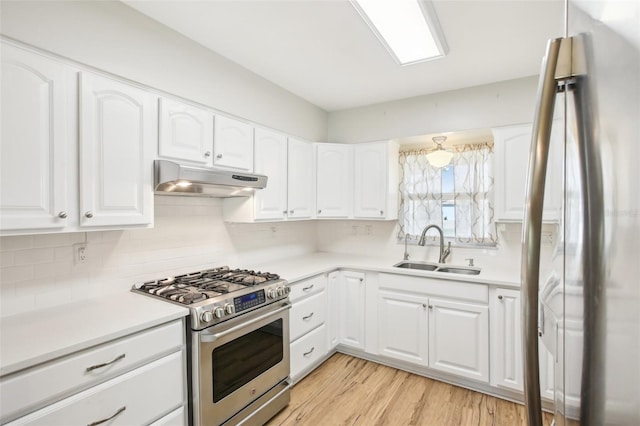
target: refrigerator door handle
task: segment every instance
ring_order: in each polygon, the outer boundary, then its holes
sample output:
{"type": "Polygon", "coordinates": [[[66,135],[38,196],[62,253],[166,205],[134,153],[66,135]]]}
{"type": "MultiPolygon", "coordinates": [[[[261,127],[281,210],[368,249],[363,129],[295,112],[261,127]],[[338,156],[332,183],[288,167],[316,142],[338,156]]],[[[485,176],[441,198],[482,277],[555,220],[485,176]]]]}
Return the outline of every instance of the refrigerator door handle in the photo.
{"type": "Polygon", "coordinates": [[[587,36],[575,36],[573,40],[573,56],[581,59],[584,69],[579,69],[567,86],[567,90],[572,94],[575,113],[575,135],[578,151],[580,183],[583,189],[582,204],[583,217],[582,238],[583,336],[581,381],[580,388],[580,418],[582,426],[600,425],[605,423],[605,344],[606,336],[605,287],[606,275],[604,197],[603,173],[599,146],[596,98],[592,96],[592,77],[587,73],[586,59],[591,51],[590,40],[587,36]]]}
{"type": "Polygon", "coordinates": [[[522,285],[522,316],[525,401],[529,426],[542,426],[542,411],[540,391],[538,339],[538,306],[539,276],[542,218],[545,182],[557,86],[556,73],[559,64],[566,64],[566,59],[560,60],[561,50],[566,53],[566,48],[560,49],[567,39],[560,38],[549,40],[542,64],[542,68],[539,80],[527,177],[524,220],[521,273],[522,285]]]}

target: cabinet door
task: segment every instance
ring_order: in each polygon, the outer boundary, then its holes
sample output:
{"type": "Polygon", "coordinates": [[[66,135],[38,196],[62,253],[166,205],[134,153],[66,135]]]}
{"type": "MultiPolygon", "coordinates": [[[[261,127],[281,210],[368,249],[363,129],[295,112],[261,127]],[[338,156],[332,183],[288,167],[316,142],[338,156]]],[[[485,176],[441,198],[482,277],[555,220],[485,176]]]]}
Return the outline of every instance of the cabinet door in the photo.
{"type": "Polygon", "coordinates": [[[74,97],[76,90],[75,72],[61,64],[2,43],[1,107],[0,172],[0,229],[6,230],[64,228],[73,213],[69,205],[70,191],[76,179],[76,165],[68,160],[67,156],[75,141],[75,108],[74,97]]]}
{"type": "Polygon", "coordinates": [[[358,349],[364,349],[365,323],[365,274],[360,272],[344,271],[342,274],[342,281],[339,285],[339,295],[340,317],[340,343],[347,346],[358,349]]]}
{"type": "MultiPolygon", "coordinates": [[[[532,124],[526,124],[492,129],[494,135],[495,169],[495,211],[497,220],[514,221],[523,221],[529,156],[532,133],[532,124]]],[[[558,137],[552,137],[546,180],[550,183],[545,191],[543,217],[544,221],[557,221],[560,210],[562,193],[562,144],[558,143],[558,137]]],[[[561,126],[554,126],[554,131],[558,132],[561,126]]]]}
{"type": "Polygon", "coordinates": [[[428,298],[393,292],[381,291],[378,294],[378,352],[383,355],[421,365],[428,366],[428,298]]]}
{"type": "Polygon", "coordinates": [[[289,138],[288,143],[288,203],[288,219],[312,218],[315,207],[315,170],[314,153],[313,144],[299,140],[293,138],[289,138]]]}
{"type": "Polygon", "coordinates": [[[151,224],[153,220],[152,154],[156,141],[157,118],[155,96],[138,88],[106,78],[81,72],[80,122],[80,223],[82,227],[99,226],[151,224]]]}
{"type": "Polygon", "coordinates": [[[359,218],[384,218],[386,205],[387,195],[388,168],[387,165],[387,143],[367,143],[355,145],[354,149],[355,165],[354,188],[354,217],[359,218]]]}
{"type": "Polygon", "coordinates": [[[287,138],[282,134],[259,128],[255,128],[255,165],[254,169],[256,173],[268,176],[267,187],[254,193],[255,207],[255,220],[276,219],[285,219],[287,211],[287,138]]]}
{"type": "Polygon", "coordinates": [[[167,98],[161,98],[159,104],[160,123],[159,128],[159,156],[184,160],[205,165],[212,165],[213,137],[213,114],[203,109],[167,98]]]}
{"type": "Polygon", "coordinates": [[[352,196],[353,192],[352,179],[352,151],[353,147],[343,144],[335,144],[321,143],[316,145],[317,149],[317,218],[346,218],[351,216],[352,208],[352,196]]]}
{"type": "Polygon", "coordinates": [[[221,116],[216,116],[214,130],[214,151],[213,164],[216,166],[226,167],[249,171],[253,171],[253,128],[249,124],[229,118],[221,116]]]}
{"type": "Polygon", "coordinates": [[[434,369],[485,382],[489,381],[488,338],[488,308],[484,306],[433,299],[429,299],[429,366],[434,369]]]}
{"type": "Polygon", "coordinates": [[[340,288],[340,272],[335,271],[328,274],[328,279],[327,283],[328,291],[328,301],[327,314],[329,350],[333,350],[339,343],[340,337],[339,324],[341,323],[340,318],[340,296],[339,292],[340,288]]]}
{"type": "Polygon", "coordinates": [[[492,358],[491,362],[492,368],[493,383],[497,386],[523,391],[523,383],[522,347],[521,332],[520,301],[520,294],[519,290],[497,289],[495,294],[496,300],[491,314],[492,324],[492,358]]]}

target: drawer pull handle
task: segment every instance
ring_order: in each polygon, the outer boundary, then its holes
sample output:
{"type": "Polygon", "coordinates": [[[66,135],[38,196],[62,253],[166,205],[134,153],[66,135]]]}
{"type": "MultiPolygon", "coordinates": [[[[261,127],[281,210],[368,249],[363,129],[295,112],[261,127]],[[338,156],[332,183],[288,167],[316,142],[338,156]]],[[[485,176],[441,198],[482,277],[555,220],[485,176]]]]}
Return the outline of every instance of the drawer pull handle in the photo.
{"type": "Polygon", "coordinates": [[[314,313],[312,311],[309,315],[302,317],[303,320],[307,320],[313,317],[314,313]]]}
{"type": "Polygon", "coordinates": [[[314,286],[314,284],[310,284],[312,285],[303,288],[303,292],[304,291],[306,292],[311,290],[314,286]]]}
{"type": "Polygon", "coordinates": [[[89,372],[94,370],[97,369],[105,367],[117,362],[125,358],[125,354],[122,354],[117,357],[111,361],[109,362],[104,363],[91,366],[86,368],[86,372],[89,372]]]}
{"type": "Polygon", "coordinates": [[[88,424],[87,426],[96,426],[109,421],[113,419],[120,414],[126,410],[126,406],[123,406],[116,411],[116,413],[109,417],[102,420],[96,421],[88,424]]]}
{"type": "Polygon", "coordinates": [[[312,347],[309,352],[303,353],[303,356],[307,357],[313,353],[315,349],[315,347],[312,347]]]}

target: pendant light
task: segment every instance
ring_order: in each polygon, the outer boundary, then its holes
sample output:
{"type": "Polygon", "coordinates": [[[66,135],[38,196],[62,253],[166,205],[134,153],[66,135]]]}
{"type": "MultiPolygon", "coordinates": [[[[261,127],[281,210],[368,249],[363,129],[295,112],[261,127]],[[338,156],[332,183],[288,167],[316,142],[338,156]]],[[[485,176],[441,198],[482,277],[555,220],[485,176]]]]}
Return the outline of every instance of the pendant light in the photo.
{"type": "Polygon", "coordinates": [[[446,136],[438,136],[432,138],[433,142],[437,144],[437,146],[435,150],[427,154],[426,155],[427,160],[433,167],[440,168],[447,166],[451,161],[453,157],[453,153],[446,151],[442,148],[442,144],[447,140],[446,136]]]}

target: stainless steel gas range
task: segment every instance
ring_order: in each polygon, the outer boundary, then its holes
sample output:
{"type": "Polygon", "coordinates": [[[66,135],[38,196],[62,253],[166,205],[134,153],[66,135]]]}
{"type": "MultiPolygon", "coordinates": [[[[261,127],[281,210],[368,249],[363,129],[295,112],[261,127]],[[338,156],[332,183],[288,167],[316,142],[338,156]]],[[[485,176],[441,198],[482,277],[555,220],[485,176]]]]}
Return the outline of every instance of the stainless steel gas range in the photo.
{"type": "Polygon", "coordinates": [[[190,424],[206,426],[213,425],[262,424],[288,404],[290,397],[288,380],[290,367],[289,342],[289,288],[287,282],[275,274],[221,267],[194,273],[136,284],[133,291],[189,307],[190,314],[187,340],[188,344],[190,404],[189,412],[190,424]]]}

